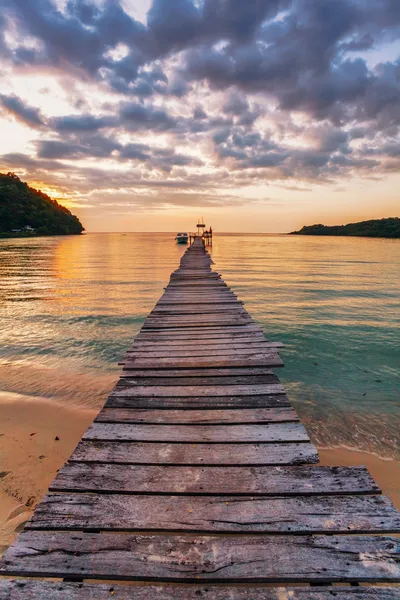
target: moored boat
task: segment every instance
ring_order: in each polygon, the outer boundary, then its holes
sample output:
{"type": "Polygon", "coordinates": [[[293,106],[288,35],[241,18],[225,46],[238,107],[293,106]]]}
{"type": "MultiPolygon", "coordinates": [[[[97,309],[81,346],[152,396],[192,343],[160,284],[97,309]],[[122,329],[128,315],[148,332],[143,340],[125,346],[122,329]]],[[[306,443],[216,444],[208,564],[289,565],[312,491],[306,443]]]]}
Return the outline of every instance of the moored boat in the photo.
{"type": "Polygon", "coordinates": [[[187,244],[189,238],[188,233],[177,233],[175,240],[176,240],[178,244],[187,244]]]}

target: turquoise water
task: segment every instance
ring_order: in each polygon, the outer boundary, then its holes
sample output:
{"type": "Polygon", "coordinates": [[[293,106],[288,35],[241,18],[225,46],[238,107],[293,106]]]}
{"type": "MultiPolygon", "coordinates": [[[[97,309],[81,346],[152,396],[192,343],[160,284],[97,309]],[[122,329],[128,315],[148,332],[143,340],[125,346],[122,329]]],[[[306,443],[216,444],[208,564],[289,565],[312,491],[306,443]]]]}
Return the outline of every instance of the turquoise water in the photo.
{"type": "MultiPolygon", "coordinates": [[[[219,235],[215,236],[212,254],[216,269],[245,302],[254,319],[262,325],[269,340],[281,340],[287,345],[282,353],[286,367],[278,373],[287,388],[288,394],[315,441],[322,446],[341,445],[371,451],[386,457],[399,456],[400,424],[400,335],[400,240],[259,235],[219,235]]],[[[50,398],[57,402],[87,407],[100,406],[118,375],[117,363],[161,293],[185,248],[174,243],[172,234],[143,234],[90,234],[72,237],[0,240],[0,401],[10,393],[50,398]]]]}

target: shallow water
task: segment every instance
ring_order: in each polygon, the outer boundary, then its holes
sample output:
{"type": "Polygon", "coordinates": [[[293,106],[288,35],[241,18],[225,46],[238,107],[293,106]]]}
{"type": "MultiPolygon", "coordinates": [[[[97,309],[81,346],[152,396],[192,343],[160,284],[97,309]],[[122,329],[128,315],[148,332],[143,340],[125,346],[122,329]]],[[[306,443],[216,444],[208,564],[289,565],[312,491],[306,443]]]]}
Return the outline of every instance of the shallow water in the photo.
{"type": "MultiPolygon", "coordinates": [[[[286,368],[278,373],[287,388],[289,396],[316,442],[322,445],[344,445],[391,457],[400,456],[400,348],[400,240],[258,235],[219,235],[215,236],[212,254],[216,269],[245,302],[254,319],[263,326],[268,339],[284,341],[287,346],[282,353],[286,368]]],[[[185,248],[174,243],[172,234],[143,234],[90,234],[70,237],[0,240],[0,402],[6,392],[51,398],[55,401],[82,406],[100,406],[118,374],[117,363],[161,293],[185,248]]]]}

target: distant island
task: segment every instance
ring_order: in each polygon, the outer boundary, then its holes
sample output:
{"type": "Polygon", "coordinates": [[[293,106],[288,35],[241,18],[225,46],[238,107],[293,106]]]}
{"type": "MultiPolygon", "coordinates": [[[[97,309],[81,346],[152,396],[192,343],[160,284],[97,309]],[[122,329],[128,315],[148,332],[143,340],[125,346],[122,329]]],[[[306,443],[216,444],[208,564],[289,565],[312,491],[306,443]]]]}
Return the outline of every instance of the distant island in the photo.
{"type": "Polygon", "coordinates": [[[70,235],[83,233],[84,228],[78,218],[72,214],[69,210],[42,192],[32,188],[20,180],[14,173],[0,174],[0,237],[23,237],[53,235],[70,235]]]}
{"type": "Polygon", "coordinates": [[[316,224],[302,227],[299,231],[290,232],[291,235],[346,236],[374,237],[391,238],[400,238],[400,218],[393,217],[347,224],[348,225],[326,226],[322,224],[316,224]]]}

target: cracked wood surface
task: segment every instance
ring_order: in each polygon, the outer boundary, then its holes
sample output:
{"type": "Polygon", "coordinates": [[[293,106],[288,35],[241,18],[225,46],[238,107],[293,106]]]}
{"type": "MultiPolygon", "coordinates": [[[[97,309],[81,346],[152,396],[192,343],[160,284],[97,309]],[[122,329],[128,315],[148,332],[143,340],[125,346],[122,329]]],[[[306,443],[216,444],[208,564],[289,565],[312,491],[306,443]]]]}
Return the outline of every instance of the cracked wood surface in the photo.
{"type": "Polygon", "coordinates": [[[183,466],[138,466],[114,464],[72,463],[66,464],[59,472],[50,486],[50,491],[88,491],[115,492],[176,494],[269,495],[302,495],[380,493],[380,489],[364,467],[305,467],[275,466],[239,467],[225,466],[221,467],[183,466]]]}
{"type": "Polygon", "coordinates": [[[244,424],[236,425],[232,424],[226,425],[185,425],[112,423],[95,422],[91,425],[83,436],[83,440],[163,442],[214,443],[247,443],[270,442],[297,442],[310,441],[304,426],[300,423],[276,423],[249,425],[244,424]]]}
{"type": "Polygon", "coordinates": [[[184,341],[207,340],[207,345],[211,339],[216,342],[227,341],[238,341],[252,337],[254,341],[264,339],[264,334],[260,327],[256,326],[242,327],[233,329],[223,328],[216,329],[204,328],[195,332],[190,329],[186,331],[173,329],[169,331],[147,331],[142,329],[140,333],[136,336],[135,341],[150,341],[167,342],[186,340],[184,341]]]}
{"type": "Polygon", "coordinates": [[[163,328],[151,330],[142,329],[140,334],[140,339],[144,338],[146,334],[153,335],[151,336],[157,335],[164,338],[177,336],[186,337],[196,337],[200,335],[207,335],[211,337],[220,335],[225,336],[229,334],[230,336],[241,335],[239,336],[248,335],[254,333],[263,333],[261,327],[255,324],[230,325],[217,323],[216,325],[204,325],[200,331],[195,331],[192,327],[182,324],[181,328],[171,327],[170,330],[163,328]]]}
{"type": "Polygon", "coordinates": [[[205,356],[193,357],[168,357],[146,358],[143,355],[139,357],[129,354],[129,361],[138,368],[173,368],[226,367],[245,366],[282,367],[284,363],[277,353],[272,352],[270,353],[265,352],[263,353],[258,353],[232,356],[221,356],[209,357],[205,356]]]}
{"type": "Polygon", "coordinates": [[[222,444],[142,443],[128,442],[124,443],[93,441],[81,441],[69,460],[73,462],[94,462],[136,464],[210,465],[283,465],[312,464],[318,462],[317,450],[312,443],[269,444],[222,444]]]}
{"type": "Polygon", "coordinates": [[[173,397],[144,397],[146,398],[115,396],[110,394],[104,407],[111,408],[165,408],[163,409],[174,408],[186,409],[193,408],[203,409],[218,408],[229,408],[233,409],[248,408],[262,408],[284,406],[290,406],[289,400],[285,394],[275,395],[271,393],[270,395],[245,396],[244,397],[232,396],[215,397],[211,396],[173,397]]]}
{"type": "Polygon", "coordinates": [[[236,396],[250,396],[265,395],[285,393],[283,386],[279,383],[273,383],[257,385],[234,385],[214,386],[210,385],[200,386],[187,386],[183,385],[173,386],[153,386],[131,385],[124,383],[123,385],[115,387],[109,396],[114,397],[122,397],[126,396],[133,397],[180,397],[207,396],[215,397],[236,396]]]}
{"type": "Polygon", "coordinates": [[[333,588],[307,587],[289,588],[285,587],[269,588],[252,587],[214,586],[201,587],[197,585],[163,585],[155,586],[147,585],[141,586],[136,584],[132,586],[109,584],[103,584],[52,582],[38,582],[26,580],[8,581],[0,580],[0,600],[23,600],[48,598],[50,600],[110,600],[110,598],[117,600],[172,600],[331,600],[335,598],[341,600],[399,600],[398,590],[386,587],[341,587],[337,586],[333,588]]]}
{"type": "Polygon", "coordinates": [[[198,582],[202,580],[227,582],[335,582],[400,581],[400,547],[399,539],[389,537],[304,535],[220,536],[139,535],[126,533],[95,534],[72,532],[25,531],[7,551],[0,571],[15,575],[82,577],[97,579],[120,579],[198,582]]]}
{"type": "MultiPolygon", "coordinates": [[[[262,367],[241,367],[211,368],[159,369],[138,369],[128,362],[122,361],[120,364],[124,366],[120,378],[145,378],[149,377],[156,378],[175,378],[179,380],[183,377],[201,378],[206,377],[218,377],[225,380],[229,383],[229,378],[237,376],[254,375],[273,375],[273,370],[262,367]]],[[[124,379],[120,379],[119,383],[123,384],[124,379]]]]}
{"type": "Polygon", "coordinates": [[[145,349],[133,347],[127,351],[127,357],[137,358],[141,357],[146,358],[162,358],[166,356],[181,357],[191,357],[213,356],[217,357],[224,356],[240,357],[257,355],[255,356],[263,355],[276,358],[278,352],[274,352],[266,345],[260,343],[258,344],[246,345],[236,348],[217,348],[198,346],[191,349],[174,347],[163,347],[156,350],[145,349]]]}
{"type": "Polygon", "coordinates": [[[228,391],[228,395],[230,395],[228,386],[252,384],[253,385],[270,385],[280,383],[278,378],[275,374],[249,375],[241,375],[228,377],[210,376],[195,377],[185,376],[183,372],[180,378],[164,376],[156,377],[145,376],[138,377],[134,374],[128,375],[117,383],[116,389],[122,389],[137,386],[148,386],[152,387],[163,386],[200,386],[204,387],[211,386],[225,387],[228,391]]]}
{"type": "MultiPolygon", "coordinates": [[[[269,342],[261,338],[251,339],[253,338],[244,337],[237,339],[229,338],[225,341],[215,340],[206,341],[206,348],[211,349],[236,349],[244,347],[253,347],[261,345],[266,348],[275,348],[279,349],[283,346],[277,342],[269,342]],[[227,346],[227,342],[229,342],[229,346],[227,346]]],[[[166,348],[170,349],[183,347],[181,341],[171,340],[166,340],[155,343],[152,339],[145,341],[135,341],[132,345],[130,349],[139,349],[145,351],[147,348],[152,349],[166,348]]],[[[200,345],[199,344],[197,339],[195,340],[186,340],[184,345],[186,349],[195,348],[200,345]]]]}
{"type": "Polygon", "coordinates": [[[209,425],[226,424],[247,424],[298,421],[297,413],[290,407],[283,407],[281,408],[268,408],[233,410],[217,410],[213,409],[205,410],[197,410],[189,409],[185,410],[129,409],[123,409],[103,408],[97,416],[95,422],[135,423],[185,424],[209,425]]]}
{"type": "Polygon", "coordinates": [[[63,529],[84,530],[88,529],[111,530],[148,530],[208,533],[224,532],[237,533],[348,533],[373,533],[381,531],[391,533],[400,532],[400,516],[388,498],[381,496],[355,496],[277,497],[193,496],[111,495],[69,494],[48,494],[36,510],[26,528],[33,529],[63,529]]]}

